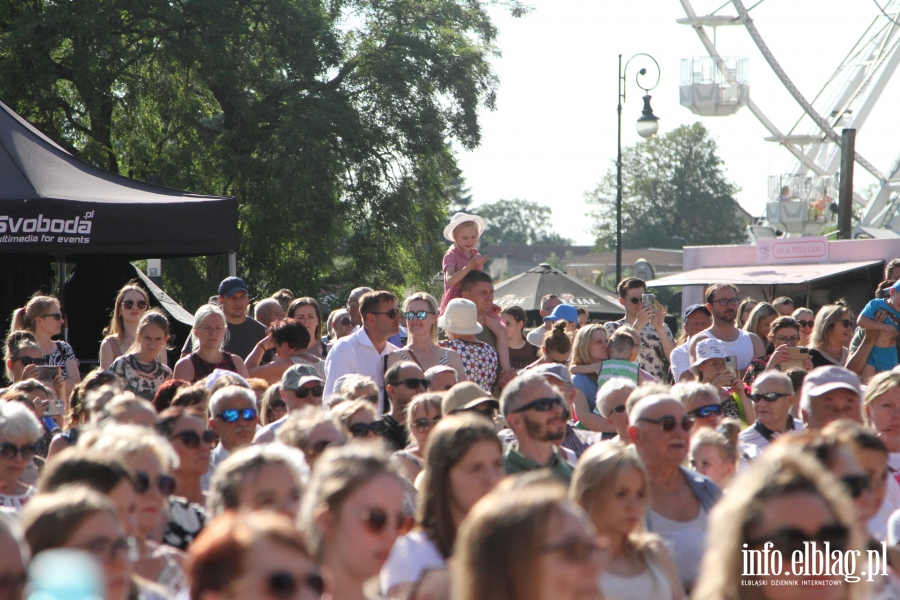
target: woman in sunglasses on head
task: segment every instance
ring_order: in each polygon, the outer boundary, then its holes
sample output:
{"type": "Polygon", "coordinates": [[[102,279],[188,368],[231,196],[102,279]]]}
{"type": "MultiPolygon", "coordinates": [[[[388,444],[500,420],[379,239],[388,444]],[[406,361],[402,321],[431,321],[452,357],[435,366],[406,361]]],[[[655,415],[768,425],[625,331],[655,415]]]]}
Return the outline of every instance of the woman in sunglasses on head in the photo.
{"type": "Polygon", "coordinates": [[[387,562],[381,570],[381,592],[389,598],[407,598],[411,589],[428,569],[444,569],[454,549],[458,528],[476,502],[492,490],[505,475],[502,447],[491,424],[481,416],[468,413],[450,415],[436,425],[428,438],[425,454],[426,462],[419,488],[420,492],[415,530],[398,539],[387,562]]]}
{"type": "Polygon", "coordinates": [[[258,377],[266,380],[271,384],[280,382],[284,371],[296,364],[305,364],[313,366],[324,377],[324,361],[308,352],[309,342],[309,333],[307,327],[297,319],[285,319],[271,323],[269,327],[267,336],[256,345],[246,361],[246,365],[251,377],[258,377]],[[270,349],[274,349],[276,358],[266,364],[258,366],[263,354],[270,349]]]}
{"type": "Polygon", "coordinates": [[[243,513],[227,512],[210,523],[192,546],[189,553],[187,567],[191,577],[190,600],[320,600],[324,591],[324,583],[317,567],[307,552],[305,540],[291,519],[277,513],[265,512],[243,513]]]}
{"type": "MultiPolygon", "coordinates": [[[[100,369],[109,369],[116,359],[128,353],[137,340],[136,332],[141,319],[149,308],[149,299],[146,292],[135,281],[131,281],[120,289],[116,297],[116,302],[110,322],[103,332],[105,336],[100,348],[100,369]]],[[[166,350],[164,346],[154,358],[164,365],[168,366],[166,350]]]]}
{"type": "Polygon", "coordinates": [[[457,371],[459,381],[464,381],[468,379],[461,357],[455,349],[438,346],[438,304],[432,295],[420,291],[410,296],[404,301],[402,311],[406,321],[409,337],[407,345],[389,354],[387,360],[387,368],[399,361],[415,362],[424,371],[436,365],[449,365],[457,371]]]}
{"type": "Polygon", "coordinates": [[[57,341],[52,338],[61,333],[64,319],[59,303],[55,298],[36,294],[29,301],[26,306],[13,312],[11,329],[10,333],[22,330],[32,332],[41,350],[43,361],[43,366],[59,366],[58,371],[66,381],[66,396],[71,392],[72,388],[81,381],[77,360],[71,347],[66,341],[57,341]]]}
{"type": "Polygon", "coordinates": [[[397,467],[400,472],[411,484],[415,484],[417,478],[424,468],[424,458],[427,441],[432,430],[442,418],[441,403],[443,395],[438,393],[426,393],[417,395],[407,407],[407,430],[412,434],[412,439],[407,447],[395,452],[392,457],[392,461],[397,467]]]}
{"type": "Polygon", "coordinates": [[[352,444],[338,448],[330,448],[323,454],[316,467],[301,506],[300,522],[312,556],[322,567],[333,600],[361,600],[367,597],[364,591],[365,584],[381,570],[397,538],[409,532],[413,522],[403,478],[390,467],[386,456],[370,445],[352,444]]]}
{"type": "Polygon", "coordinates": [[[834,304],[821,307],[816,315],[813,331],[810,337],[810,358],[814,368],[833,365],[844,366],[849,358],[849,347],[855,328],[855,322],[852,314],[843,301],[839,301],[834,304]]]}
{"type": "Polygon", "coordinates": [[[32,411],[19,402],[0,401],[0,506],[17,513],[35,493],[34,488],[21,480],[36,453],[35,443],[40,439],[42,432],[41,426],[32,411]]]}

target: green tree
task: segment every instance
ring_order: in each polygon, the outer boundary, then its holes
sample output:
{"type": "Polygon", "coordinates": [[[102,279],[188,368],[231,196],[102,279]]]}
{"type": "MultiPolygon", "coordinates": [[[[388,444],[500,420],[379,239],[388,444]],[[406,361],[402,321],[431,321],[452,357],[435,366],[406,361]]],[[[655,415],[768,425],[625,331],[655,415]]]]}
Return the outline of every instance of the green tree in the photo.
{"type": "Polygon", "coordinates": [[[525,200],[515,199],[501,201],[476,207],[470,211],[486,219],[487,229],[481,237],[482,245],[502,243],[509,245],[517,244],[538,245],[568,245],[572,242],[553,231],[550,222],[552,212],[549,207],[525,200]]]}
{"type": "MultiPolygon", "coordinates": [[[[743,242],[746,235],[736,209],[735,195],[740,189],[726,179],[723,162],[716,153],[717,145],[700,122],[690,125],[683,125],[664,135],[641,142],[623,150],[623,170],[622,239],[624,248],[636,249],[649,247],[680,248],[686,244],[735,244],[743,242]]],[[[616,217],[616,172],[614,164],[596,189],[585,194],[586,201],[598,208],[591,213],[599,250],[615,249],[616,217]]]]}
{"type": "MultiPolygon", "coordinates": [[[[0,2],[0,97],[68,150],[99,166],[140,179],[160,178],[165,185],[206,193],[236,196],[239,204],[239,271],[262,294],[285,286],[303,294],[318,294],[324,288],[340,294],[361,283],[383,288],[425,284],[438,269],[445,244],[438,242],[459,170],[448,140],[470,150],[480,142],[479,108],[494,109],[498,82],[491,66],[497,33],[488,13],[490,5],[503,4],[517,16],[525,12],[516,0],[198,0],[185,3],[160,0],[79,0],[75,2],[0,2]]],[[[192,306],[212,293],[225,265],[221,256],[168,262],[163,275],[174,296],[192,306]]]]}

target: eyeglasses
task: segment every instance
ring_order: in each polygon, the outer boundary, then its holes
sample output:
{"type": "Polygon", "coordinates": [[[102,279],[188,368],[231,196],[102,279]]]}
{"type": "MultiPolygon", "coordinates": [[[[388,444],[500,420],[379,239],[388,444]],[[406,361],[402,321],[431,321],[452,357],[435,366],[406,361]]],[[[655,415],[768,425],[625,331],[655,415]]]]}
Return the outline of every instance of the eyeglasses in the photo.
{"type": "Polygon", "coordinates": [[[61,313],[54,313],[50,314],[42,315],[42,318],[52,318],[56,320],[57,321],[62,321],[63,317],[61,313]]]}
{"type": "Polygon", "coordinates": [[[131,547],[131,543],[129,539],[125,537],[120,537],[115,539],[103,536],[94,538],[83,544],[77,547],[90,553],[105,563],[111,563],[124,552],[128,552],[131,547]]]}
{"type": "Polygon", "coordinates": [[[13,460],[19,455],[21,455],[22,459],[27,462],[34,458],[36,454],[36,446],[33,444],[24,445],[19,447],[11,443],[2,443],[0,446],[0,458],[7,460],[13,460]]]}
{"type": "Polygon", "coordinates": [[[541,552],[548,553],[560,552],[566,561],[575,564],[585,564],[595,556],[604,552],[605,548],[599,545],[593,540],[588,540],[574,537],[565,539],[558,543],[542,547],[541,552]]]}
{"type": "Polygon", "coordinates": [[[391,319],[396,319],[401,313],[400,309],[393,308],[387,311],[381,312],[372,311],[370,314],[382,315],[386,315],[391,319]]]}
{"type": "MultiPolygon", "coordinates": [[[[362,520],[366,529],[371,533],[376,534],[383,532],[391,521],[386,511],[377,508],[364,511],[362,515],[362,520]]],[[[407,514],[398,514],[395,518],[395,525],[397,530],[398,536],[402,536],[409,532],[414,524],[414,517],[407,514]]]]}
{"type": "Polygon", "coordinates": [[[411,389],[423,388],[427,388],[429,383],[427,379],[407,378],[408,379],[401,380],[397,382],[397,385],[403,385],[411,389]]]}
{"type": "Polygon", "coordinates": [[[848,545],[850,530],[846,527],[837,523],[825,525],[812,535],[792,527],[782,528],[767,536],[746,540],[749,547],[762,545],[767,542],[772,542],[775,550],[779,550],[783,555],[792,556],[794,551],[803,551],[805,542],[818,542],[819,547],[828,542],[831,549],[845,551],[848,545]]]}
{"type": "Polygon", "coordinates": [[[370,432],[379,437],[384,436],[387,431],[387,426],[382,420],[376,420],[369,423],[356,423],[349,426],[348,428],[352,436],[358,438],[364,438],[368,436],[370,432]]]}
{"type": "MultiPolygon", "coordinates": [[[[269,574],[265,579],[268,590],[272,595],[282,600],[287,600],[294,597],[297,592],[298,582],[294,575],[288,572],[280,571],[269,574]]],[[[305,574],[301,584],[310,589],[317,598],[324,593],[325,586],[321,575],[315,572],[310,572],[305,574]]]]}
{"type": "Polygon", "coordinates": [[[410,311],[403,314],[407,321],[418,319],[418,320],[423,321],[430,315],[437,314],[429,311],[410,311]]]}
{"type": "Polygon", "coordinates": [[[715,300],[711,303],[717,304],[721,307],[724,308],[728,306],[738,306],[740,301],[736,298],[726,299],[724,298],[722,299],[715,300]]]}
{"type": "Polygon", "coordinates": [[[791,396],[792,394],[771,392],[769,393],[763,393],[749,394],[750,399],[755,402],[765,401],[770,403],[778,400],[779,398],[784,397],[791,396]]]}
{"type": "Polygon", "coordinates": [[[21,356],[9,359],[14,362],[19,360],[24,367],[32,364],[39,365],[44,365],[46,360],[42,357],[37,358],[33,358],[28,356],[21,356]]]}
{"type": "MultiPolygon", "coordinates": [[[[156,486],[161,495],[166,496],[170,496],[175,492],[176,482],[172,476],[162,475],[156,478],[156,486]]],[[[139,471],[134,473],[134,491],[138,494],[145,494],[150,490],[151,484],[150,477],[145,473],[139,471]]]]}
{"type": "Polygon", "coordinates": [[[124,299],[122,304],[126,310],[130,310],[134,308],[136,303],[137,308],[142,310],[147,308],[148,304],[146,300],[139,300],[135,301],[131,299],[124,299]]]}
{"type": "Polygon", "coordinates": [[[615,406],[612,410],[617,413],[624,413],[626,410],[626,405],[622,404],[615,406]]]}
{"type": "Polygon", "coordinates": [[[688,414],[692,415],[696,418],[707,418],[714,415],[718,416],[722,414],[722,407],[718,404],[709,405],[703,406],[688,412],[688,414]]]}
{"type": "Polygon", "coordinates": [[[254,408],[248,408],[244,409],[230,409],[224,410],[215,417],[227,423],[235,423],[240,417],[245,421],[255,421],[257,417],[257,410],[254,408]]]}
{"type": "Polygon", "coordinates": [[[429,430],[435,426],[441,419],[441,417],[437,417],[433,419],[421,418],[423,419],[417,419],[412,422],[412,428],[421,433],[429,430]]]}
{"type": "Polygon", "coordinates": [[[324,385],[317,385],[311,388],[303,387],[292,390],[295,395],[301,399],[307,398],[311,394],[316,397],[321,397],[324,392],[324,385]]]}
{"type": "Polygon", "coordinates": [[[780,344],[796,344],[801,340],[801,336],[793,336],[789,337],[781,336],[775,336],[774,340],[780,344]]]}
{"type": "Polygon", "coordinates": [[[559,396],[552,397],[537,399],[513,411],[515,413],[522,412],[533,409],[539,412],[547,412],[551,410],[556,406],[565,407],[563,399],[559,396]]]}
{"type": "Polygon", "coordinates": [[[871,490],[871,481],[869,475],[848,475],[840,478],[840,480],[849,494],[853,499],[857,499],[865,492],[871,490]]]}
{"type": "Polygon", "coordinates": [[[269,409],[273,411],[282,411],[286,410],[286,403],[282,400],[272,400],[269,405],[269,409]]]}
{"type": "Polygon", "coordinates": [[[336,322],[345,327],[349,326],[353,324],[351,319],[348,317],[344,317],[340,319],[336,321],[336,322]]]}
{"type": "Polygon", "coordinates": [[[814,325],[814,320],[809,320],[809,321],[797,319],[798,324],[802,327],[805,328],[812,328],[814,325]]]}
{"type": "Polygon", "coordinates": [[[188,448],[195,449],[199,447],[202,441],[205,444],[210,444],[214,441],[216,436],[215,433],[209,430],[204,430],[201,435],[192,430],[186,430],[175,434],[168,439],[172,440],[179,439],[182,444],[188,448]]]}
{"type": "Polygon", "coordinates": [[[843,327],[849,329],[852,325],[852,321],[849,319],[841,319],[836,322],[836,323],[840,323],[843,327]]]}
{"type": "MultiPolygon", "coordinates": [[[[640,418],[637,420],[659,425],[662,431],[669,432],[674,431],[678,422],[675,416],[668,415],[660,418],[661,419],[640,418]]],[[[681,420],[681,426],[684,431],[688,432],[692,430],[695,424],[695,419],[690,416],[684,416],[681,420]]]]}

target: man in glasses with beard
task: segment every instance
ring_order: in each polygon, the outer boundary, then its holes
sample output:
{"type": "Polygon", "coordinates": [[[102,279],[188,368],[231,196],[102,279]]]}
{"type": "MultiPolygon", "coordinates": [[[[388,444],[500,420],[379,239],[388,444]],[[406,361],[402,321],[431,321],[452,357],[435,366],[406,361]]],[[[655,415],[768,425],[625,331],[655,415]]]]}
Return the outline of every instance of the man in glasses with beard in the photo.
{"type": "Polygon", "coordinates": [[[697,577],[704,550],[709,511],[722,494],[719,488],[708,478],[681,466],[688,454],[690,445],[690,433],[694,426],[694,418],[688,415],[683,405],[669,394],[653,394],[638,401],[630,412],[628,433],[647,469],[650,489],[650,509],[647,513],[646,524],[648,530],[661,536],[671,549],[682,582],[689,591],[697,577]]]}
{"type": "Polygon", "coordinates": [[[557,445],[565,438],[569,413],[565,401],[547,382],[544,376],[528,374],[514,378],[504,389],[500,399],[501,411],[518,441],[518,448],[508,447],[505,457],[505,466],[507,474],[524,472],[547,468],[568,486],[574,470],[574,466],[563,458],[557,445]]]}
{"type": "Polygon", "coordinates": [[[706,306],[713,318],[712,326],[691,338],[689,350],[692,364],[696,358],[696,346],[702,339],[713,338],[720,340],[726,346],[726,356],[737,356],[737,367],[741,376],[752,360],[765,354],[765,343],[754,333],[744,331],[737,326],[738,307],[740,302],[738,295],[738,290],[734,285],[726,283],[718,283],[708,287],[705,292],[706,306]]]}

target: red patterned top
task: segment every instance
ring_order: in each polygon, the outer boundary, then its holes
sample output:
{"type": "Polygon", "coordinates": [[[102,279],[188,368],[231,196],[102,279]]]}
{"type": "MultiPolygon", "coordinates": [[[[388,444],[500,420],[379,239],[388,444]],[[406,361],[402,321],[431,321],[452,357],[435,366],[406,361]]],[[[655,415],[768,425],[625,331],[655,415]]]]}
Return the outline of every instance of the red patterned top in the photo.
{"type": "MultiPolygon", "coordinates": [[[[443,259],[442,268],[444,275],[444,291],[439,312],[442,316],[450,300],[460,297],[461,291],[461,284],[458,283],[448,289],[446,275],[448,267],[453,267],[455,273],[459,272],[468,265],[473,258],[480,256],[476,250],[473,257],[466,258],[454,242],[445,254],[443,259]]],[[[484,270],[480,268],[477,270],[484,270]]]]}

